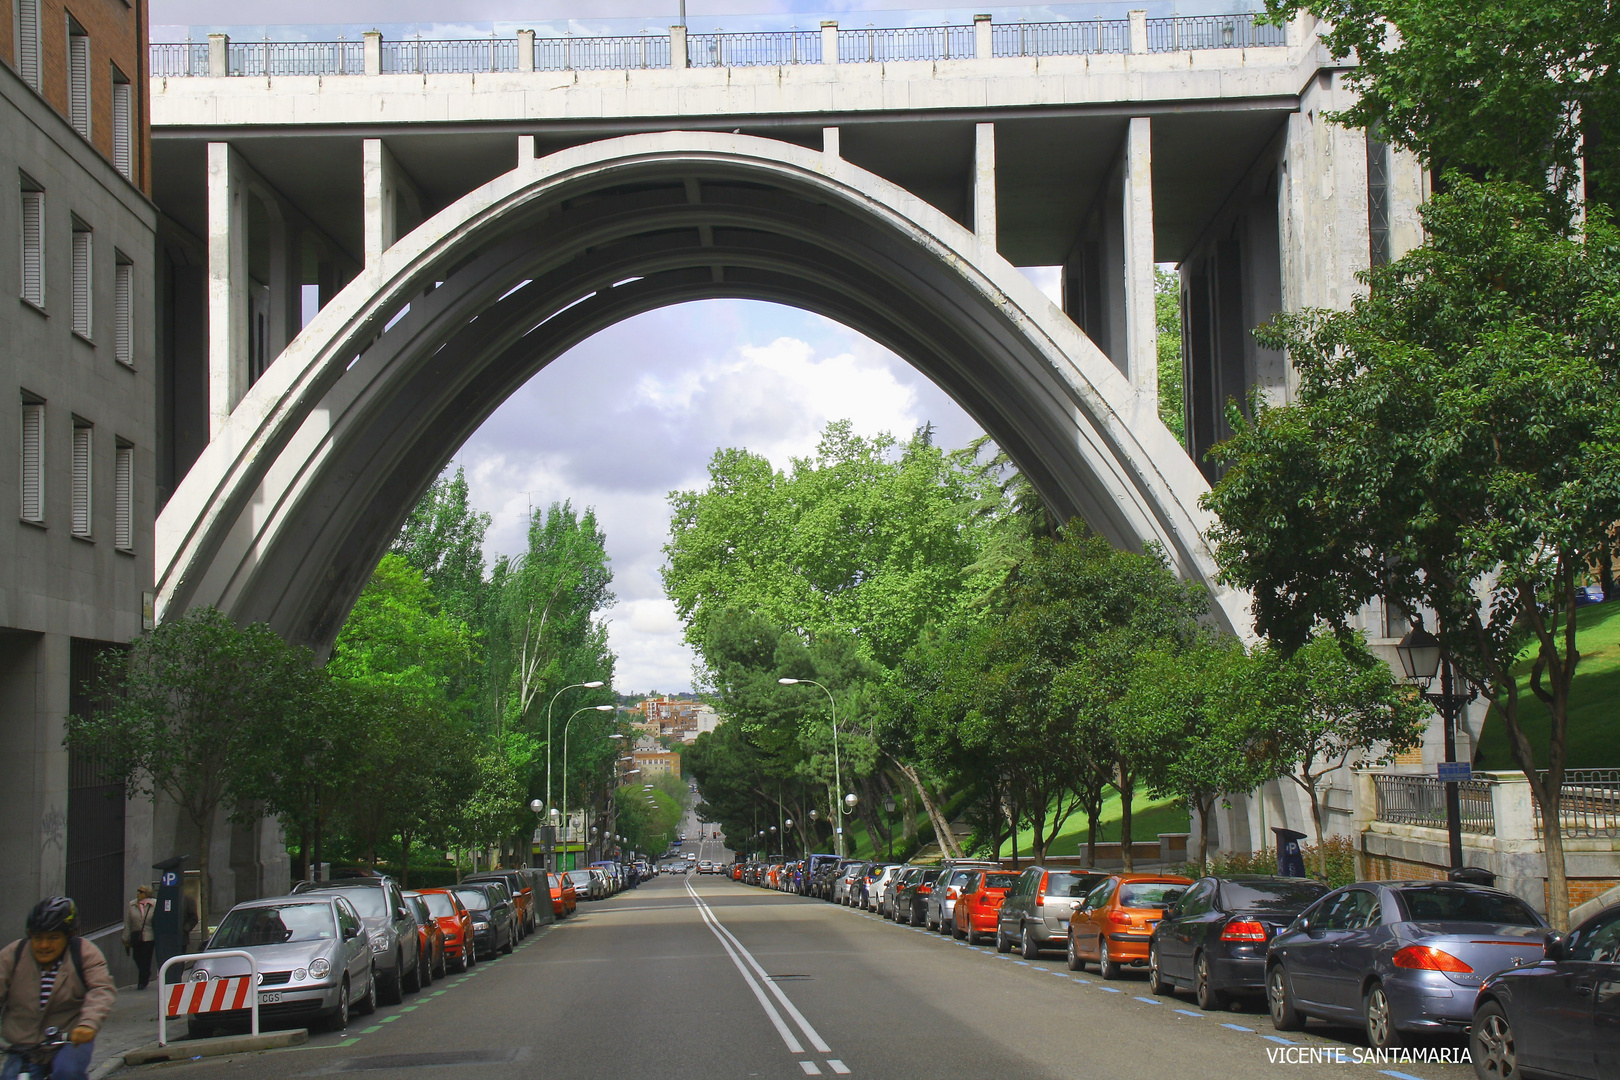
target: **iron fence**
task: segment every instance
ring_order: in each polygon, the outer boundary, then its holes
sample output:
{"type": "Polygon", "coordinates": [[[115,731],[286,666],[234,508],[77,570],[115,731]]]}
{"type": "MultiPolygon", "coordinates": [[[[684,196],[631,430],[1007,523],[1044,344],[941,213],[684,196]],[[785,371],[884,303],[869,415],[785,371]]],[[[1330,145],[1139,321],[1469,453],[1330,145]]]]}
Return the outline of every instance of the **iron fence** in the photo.
{"type": "Polygon", "coordinates": [[[511,72],[518,70],[517,39],[491,38],[449,40],[413,39],[381,42],[381,73],[440,74],[511,72]]]}
{"type": "MultiPolygon", "coordinates": [[[[1393,823],[1446,829],[1447,821],[1445,784],[1433,776],[1384,774],[1373,777],[1376,794],[1376,820],[1393,823]]],[[[1465,834],[1494,835],[1496,830],[1492,794],[1493,782],[1488,780],[1459,781],[1461,829],[1465,834]]]]}
{"type": "Polygon", "coordinates": [[[821,34],[817,31],[790,31],[785,32],[731,33],[697,34],[688,36],[688,65],[694,67],[776,66],[820,63],[822,59],[821,34]]]}
{"type": "Polygon", "coordinates": [[[667,34],[587,37],[536,38],[534,45],[536,70],[624,70],[650,68],[667,68],[671,66],[670,40],[667,34]]]}
{"type": "Polygon", "coordinates": [[[958,26],[918,27],[875,29],[840,29],[838,33],[838,61],[848,63],[877,62],[926,61],[972,58],[975,52],[974,26],[958,26]]]}
{"type": "Polygon", "coordinates": [[[1129,20],[1099,20],[1081,22],[991,24],[992,55],[996,57],[1018,57],[1125,53],[1130,51],[1129,20]]]}
{"type": "Polygon", "coordinates": [[[208,43],[187,43],[153,43],[149,48],[149,71],[152,76],[162,78],[204,76],[209,75],[208,43]]]}
{"type": "Polygon", "coordinates": [[[1285,27],[1257,22],[1258,14],[1243,14],[1175,17],[1147,20],[1147,51],[1154,52],[1281,46],[1287,45],[1285,27]]]}
{"type": "MultiPolygon", "coordinates": [[[[1565,838],[1611,838],[1620,836],[1620,769],[1603,769],[1583,768],[1566,770],[1562,787],[1559,816],[1560,832],[1565,838]]],[[[1539,803],[1535,809],[1538,834],[1542,830],[1543,816],[1539,803]]]]}
{"type": "MultiPolygon", "coordinates": [[[[364,74],[364,43],[360,41],[308,42],[233,42],[229,43],[227,51],[228,74],[234,77],[357,75],[364,74]]],[[[201,47],[204,55],[203,66],[206,72],[207,45],[201,47]]]]}

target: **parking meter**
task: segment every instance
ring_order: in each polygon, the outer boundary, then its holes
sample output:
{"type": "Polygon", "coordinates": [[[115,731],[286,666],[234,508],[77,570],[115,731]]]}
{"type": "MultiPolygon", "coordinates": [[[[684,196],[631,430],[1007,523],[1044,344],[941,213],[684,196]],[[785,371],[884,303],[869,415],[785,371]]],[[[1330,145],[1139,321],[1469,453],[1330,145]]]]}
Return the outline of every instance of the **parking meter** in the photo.
{"type": "Polygon", "coordinates": [[[152,865],[160,872],[153,925],[155,933],[154,962],[159,969],[165,960],[185,952],[184,903],[182,890],[183,866],[188,856],[180,855],[152,865]]]}

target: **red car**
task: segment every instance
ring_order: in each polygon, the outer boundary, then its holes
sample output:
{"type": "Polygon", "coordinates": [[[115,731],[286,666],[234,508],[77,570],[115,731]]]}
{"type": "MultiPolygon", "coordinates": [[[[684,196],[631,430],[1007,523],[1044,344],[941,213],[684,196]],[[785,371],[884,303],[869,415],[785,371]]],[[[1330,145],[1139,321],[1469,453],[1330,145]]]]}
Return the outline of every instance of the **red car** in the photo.
{"type": "Polygon", "coordinates": [[[995,936],[1000,907],[1007,893],[1016,886],[1020,875],[1016,872],[990,871],[975,871],[959,888],[953,911],[953,937],[966,940],[970,944],[978,944],[980,933],[995,936]]]}
{"type": "Polygon", "coordinates": [[[549,888],[555,918],[562,918],[574,912],[577,906],[577,893],[568,879],[557,874],[549,874],[549,888]]]}
{"type": "Polygon", "coordinates": [[[444,889],[427,889],[420,892],[421,898],[439,925],[443,937],[442,951],[446,964],[453,964],[455,971],[465,971],[476,962],[476,951],[473,945],[472,916],[451,891],[444,889]]]}

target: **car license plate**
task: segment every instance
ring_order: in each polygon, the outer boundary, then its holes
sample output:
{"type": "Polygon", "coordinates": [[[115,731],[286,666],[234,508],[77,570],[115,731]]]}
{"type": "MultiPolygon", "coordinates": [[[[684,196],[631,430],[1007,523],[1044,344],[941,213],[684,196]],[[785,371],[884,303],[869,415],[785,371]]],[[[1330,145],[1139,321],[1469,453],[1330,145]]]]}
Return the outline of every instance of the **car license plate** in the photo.
{"type": "Polygon", "coordinates": [[[1145,924],[1147,930],[1152,931],[1158,924],[1159,920],[1149,920],[1145,924]]]}
{"type": "Polygon", "coordinates": [[[261,992],[258,996],[259,1005],[278,1003],[282,1000],[282,992],[261,992]]]}

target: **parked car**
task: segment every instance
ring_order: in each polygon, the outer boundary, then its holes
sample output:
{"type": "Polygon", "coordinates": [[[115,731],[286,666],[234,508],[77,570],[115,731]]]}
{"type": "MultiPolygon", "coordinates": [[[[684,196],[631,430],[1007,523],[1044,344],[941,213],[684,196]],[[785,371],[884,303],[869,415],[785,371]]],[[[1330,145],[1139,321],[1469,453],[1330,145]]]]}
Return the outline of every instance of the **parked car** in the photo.
{"type": "Polygon", "coordinates": [[[556,874],[548,874],[550,893],[554,916],[560,918],[571,914],[577,909],[577,893],[571,882],[564,876],[556,874]]]}
{"type": "Polygon", "coordinates": [[[1518,897],[1495,889],[1452,882],[1400,881],[1358,883],[1326,894],[1271,940],[1267,957],[1267,993],[1272,1021],[1278,1031],[1299,1030],[1308,1016],[1363,1025],[1370,1045],[1380,1049],[1399,1045],[1404,1036],[1422,1032],[1462,1032],[1472,1023],[1474,999],[1488,975],[1538,961],[1543,954],[1547,923],[1518,897]]]}
{"type": "Polygon", "coordinates": [[[294,894],[334,893],[347,899],[363,921],[377,968],[379,1000],[385,1004],[400,1004],[405,992],[416,992],[421,986],[421,957],[416,917],[406,909],[401,891],[391,879],[384,877],[366,877],[327,882],[300,881],[294,888],[294,894]]]}
{"type": "Polygon", "coordinates": [[[476,962],[473,940],[473,916],[450,889],[427,889],[421,891],[421,897],[440,926],[447,967],[452,965],[456,971],[463,972],[476,962]]]}
{"type": "Polygon", "coordinates": [[[1486,977],[1474,1001],[1468,1046],[1477,1076],[1489,1080],[1514,1080],[1522,1069],[1584,1080],[1620,1076],[1620,995],[1615,992],[1620,985],[1620,907],[1610,906],[1589,918],[1566,935],[1547,935],[1542,957],[1520,956],[1524,963],[1486,977]]]}
{"type": "Polygon", "coordinates": [[[999,918],[999,910],[1007,893],[1015,888],[1021,875],[1016,872],[998,870],[969,870],[967,879],[958,886],[959,894],[954,904],[952,916],[952,932],[955,937],[966,940],[969,944],[978,945],[981,934],[994,935],[999,918]]]}
{"type": "Polygon", "coordinates": [[[516,937],[515,910],[498,883],[486,883],[461,884],[453,889],[454,894],[471,914],[474,952],[477,959],[492,958],[499,952],[512,953],[516,937]]]}
{"type": "Polygon", "coordinates": [[[578,899],[588,901],[600,899],[602,887],[599,878],[587,869],[575,869],[564,872],[564,876],[574,888],[578,899]]]}
{"type": "Polygon", "coordinates": [[[406,906],[414,916],[418,925],[419,947],[422,958],[421,982],[424,987],[430,984],[435,977],[442,978],[447,975],[447,971],[442,930],[437,920],[431,913],[420,892],[408,891],[403,894],[406,906]]]}
{"type": "Polygon", "coordinates": [[[1062,948],[1067,937],[1070,917],[1089,893],[1106,879],[1108,875],[1092,870],[1032,866],[1023,871],[1016,887],[1004,897],[998,916],[995,941],[998,952],[1007,953],[1017,944],[1024,959],[1036,959],[1042,950],[1062,948]]]}
{"type": "Polygon", "coordinates": [[[490,881],[499,881],[505,886],[514,906],[517,916],[518,935],[521,940],[537,926],[533,907],[533,883],[527,871],[519,869],[504,869],[470,874],[462,878],[463,883],[476,883],[490,881]]]}
{"type": "Polygon", "coordinates": [[[893,888],[896,881],[910,867],[901,864],[884,867],[869,891],[870,908],[883,918],[892,918],[892,910],[893,888]]]}
{"type": "MultiPolygon", "coordinates": [[[[362,919],[347,896],[327,892],[255,900],[233,906],[208,940],[203,957],[191,963],[188,981],[248,974],[249,964],[241,957],[210,957],[205,953],[238,949],[252,954],[259,973],[259,1010],[261,1023],[290,1022],[299,1026],[323,1026],[337,1031],[346,1026],[351,1012],[365,1014],[375,1011],[378,985],[370,940],[362,919]]],[[[246,1024],[251,1012],[245,1009],[190,1016],[187,1029],[192,1038],[210,1037],[222,1025],[246,1024]]]]}
{"type": "Polygon", "coordinates": [[[930,892],[925,915],[925,925],[942,933],[950,933],[953,927],[952,914],[961,886],[966,879],[968,870],[977,869],[999,869],[999,863],[982,860],[954,859],[941,862],[940,886],[930,892]]]}
{"type": "Polygon", "coordinates": [[[697,873],[701,875],[711,873],[715,871],[715,866],[710,860],[700,860],[697,865],[697,873]]]}
{"type": "Polygon", "coordinates": [[[1068,966],[1075,971],[1083,970],[1086,962],[1094,962],[1105,981],[1116,979],[1125,965],[1142,966],[1148,964],[1149,946],[1155,928],[1165,916],[1166,909],[1178,901],[1194,881],[1177,875],[1111,874],[1092,889],[1070,915],[1066,936],[1068,966]]]}
{"type": "Polygon", "coordinates": [[[1199,1008],[1212,1011],[1224,1007],[1233,994],[1264,995],[1265,963],[1268,941],[1329,890],[1325,884],[1309,879],[1250,875],[1201,878],[1180,897],[1153,931],[1149,945],[1148,978],[1153,993],[1168,994],[1178,988],[1191,989],[1199,1008]]]}
{"type": "Polygon", "coordinates": [[[896,898],[896,921],[913,926],[922,926],[925,918],[927,901],[940,874],[939,868],[923,868],[906,878],[896,898]]]}

